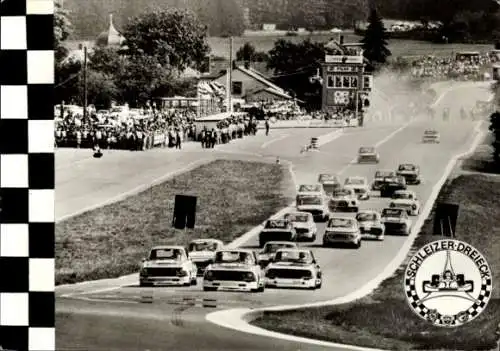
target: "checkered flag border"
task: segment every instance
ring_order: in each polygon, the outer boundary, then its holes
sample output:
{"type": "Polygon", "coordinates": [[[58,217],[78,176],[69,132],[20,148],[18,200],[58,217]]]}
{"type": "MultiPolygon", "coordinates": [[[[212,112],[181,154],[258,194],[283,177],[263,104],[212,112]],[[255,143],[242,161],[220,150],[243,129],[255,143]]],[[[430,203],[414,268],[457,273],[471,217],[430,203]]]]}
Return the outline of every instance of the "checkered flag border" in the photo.
{"type": "Polygon", "coordinates": [[[2,0],[0,4],[0,71],[0,237],[0,349],[17,350],[55,350],[54,247],[54,160],[53,105],[54,61],[53,38],[54,4],[52,0],[2,0]]]}
{"type": "Polygon", "coordinates": [[[407,278],[405,282],[406,294],[407,299],[410,306],[420,317],[438,326],[452,327],[461,325],[477,317],[485,308],[491,296],[492,286],[492,280],[484,278],[482,279],[481,290],[476,302],[463,313],[460,313],[455,316],[445,316],[434,310],[429,310],[421,301],[416,289],[415,278],[407,278]],[[467,319],[464,322],[459,319],[460,315],[467,319]]]}

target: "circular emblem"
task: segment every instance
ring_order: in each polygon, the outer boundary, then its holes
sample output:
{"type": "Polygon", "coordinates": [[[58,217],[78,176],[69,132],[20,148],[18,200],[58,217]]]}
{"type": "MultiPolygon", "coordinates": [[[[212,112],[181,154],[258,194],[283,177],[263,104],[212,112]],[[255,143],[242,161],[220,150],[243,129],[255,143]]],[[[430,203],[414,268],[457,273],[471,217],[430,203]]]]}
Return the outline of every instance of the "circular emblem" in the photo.
{"type": "Polygon", "coordinates": [[[489,266],[484,256],[472,246],[459,240],[448,239],[431,242],[420,249],[410,260],[406,268],[404,281],[406,297],[410,307],[419,317],[428,321],[436,326],[445,327],[456,327],[473,320],[484,310],[491,296],[492,286],[492,274],[489,266]]]}

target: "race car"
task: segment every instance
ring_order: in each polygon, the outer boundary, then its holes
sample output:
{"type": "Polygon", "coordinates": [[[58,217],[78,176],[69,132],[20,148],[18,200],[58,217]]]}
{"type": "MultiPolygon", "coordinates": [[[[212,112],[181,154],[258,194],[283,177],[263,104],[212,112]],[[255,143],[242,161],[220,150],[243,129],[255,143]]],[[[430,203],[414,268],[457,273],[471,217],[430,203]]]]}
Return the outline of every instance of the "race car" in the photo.
{"type": "Polygon", "coordinates": [[[390,207],[392,208],[396,207],[406,209],[408,215],[412,216],[416,216],[420,214],[421,206],[420,202],[417,198],[415,192],[407,190],[400,190],[395,192],[391,198],[390,207]]]}
{"type": "Polygon", "coordinates": [[[404,177],[402,176],[397,176],[393,177],[390,177],[384,178],[380,187],[380,197],[392,197],[392,195],[395,191],[400,190],[406,190],[407,188],[406,181],[404,177]]]}
{"type": "Polygon", "coordinates": [[[392,170],[381,169],[376,171],[374,176],[374,180],[372,184],[372,190],[380,190],[380,188],[384,180],[384,178],[391,178],[395,176],[396,176],[396,172],[392,170]]]}
{"type": "Polygon", "coordinates": [[[353,189],[347,188],[341,188],[334,191],[328,205],[330,210],[333,212],[338,212],[342,211],[349,212],[357,212],[359,208],[359,205],[357,197],[355,194],[353,189]]]}
{"type": "Polygon", "coordinates": [[[211,263],[212,263],[215,257],[215,252],[223,248],[224,244],[221,240],[213,239],[195,239],[190,242],[188,246],[188,250],[189,258],[196,264],[197,268],[197,272],[198,276],[203,276],[204,269],[211,263]]]}
{"type": "Polygon", "coordinates": [[[358,155],[357,159],[358,163],[379,163],[380,159],[380,157],[378,153],[374,147],[362,146],[364,147],[360,147],[358,151],[358,155]]]}
{"type": "Polygon", "coordinates": [[[272,241],[295,241],[297,236],[295,229],[291,222],[285,219],[271,219],[266,221],[263,228],[259,234],[259,244],[262,248],[267,242],[272,241]]]}
{"type": "Polygon", "coordinates": [[[400,164],[397,169],[396,174],[405,178],[406,184],[411,185],[417,185],[421,183],[420,170],[420,168],[416,165],[406,163],[408,164],[400,164]]]}
{"type": "Polygon", "coordinates": [[[323,246],[326,247],[337,245],[352,245],[357,248],[361,247],[362,236],[356,219],[347,217],[333,217],[328,221],[323,238],[323,246]]]}
{"type": "Polygon", "coordinates": [[[298,187],[298,190],[296,195],[297,197],[303,195],[315,195],[326,196],[326,194],[324,190],[322,184],[317,183],[319,184],[303,184],[298,187]]]}
{"type": "Polygon", "coordinates": [[[264,274],[258,262],[257,256],[254,251],[247,249],[224,250],[216,251],[214,262],[206,268],[203,279],[203,291],[227,290],[240,291],[263,292],[265,288],[264,274]]]}
{"type": "Polygon", "coordinates": [[[370,197],[370,191],[367,179],[364,177],[355,176],[351,176],[346,178],[344,184],[344,188],[351,189],[353,189],[355,194],[358,196],[358,199],[363,200],[368,200],[370,197]]]}
{"type": "Polygon", "coordinates": [[[318,177],[318,183],[322,184],[324,190],[327,195],[332,194],[334,190],[340,187],[341,187],[340,179],[338,176],[331,174],[320,174],[318,177]]]}
{"type": "Polygon", "coordinates": [[[265,271],[265,275],[266,287],[273,287],[278,288],[282,287],[289,288],[305,288],[313,290],[321,288],[322,284],[322,276],[321,269],[314,256],[311,250],[305,249],[280,249],[276,254],[273,262],[269,264],[265,271]]]}
{"type": "Polygon", "coordinates": [[[181,246],[155,246],[150,251],[148,257],[143,259],[139,275],[139,284],[141,287],[159,285],[183,285],[185,286],[196,285],[197,269],[196,265],[189,259],[188,254],[185,248],[181,246]]]}
{"type": "Polygon", "coordinates": [[[385,226],[381,220],[381,215],[377,211],[369,210],[364,210],[359,212],[356,216],[362,239],[367,240],[373,239],[383,241],[385,232],[385,226]]]}
{"type": "Polygon", "coordinates": [[[382,210],[381,216],[381,220],[385,227],[385,234],[396,234],[409,235],[411,232],[412,221],[408,216],[405,208],[386,208],[382,210]]]}
{"type": "Polygon", "coordinates": [[[440,134],[438,131],[429,129],[427,130],[425,130],[424,133],[422,137],[422,143],[440,143],[440,134]]]}
{"type": "Polygon", "coordinates": [[[319,194],[314,194],[312,195],[301,195],[297,196],[296,203],[296,207],[297,211],[311,213],[315,221],[321,221],[323,222],[328,220],[329,216],[328,202],[326,197],[319,194]]]}
{"type": "Polygon", "coordinates": [[[297,236],[297,241],[304,241],[313,242],[316,240],[317,232],[317,227],[312,214],[307,212],[294,212],[285,214],[284,219],[290,221],[295,229],[297,236]]]}
{"type": "Polygon", "coordinates": [[[263,249],[258,253],[258,262],[261,267],[265,267],[274,260],[275,253],[280,249],[291,249],[298,248],[297,244],[293,242],[277,241],[270,241],[265,244],[263,249]]]}

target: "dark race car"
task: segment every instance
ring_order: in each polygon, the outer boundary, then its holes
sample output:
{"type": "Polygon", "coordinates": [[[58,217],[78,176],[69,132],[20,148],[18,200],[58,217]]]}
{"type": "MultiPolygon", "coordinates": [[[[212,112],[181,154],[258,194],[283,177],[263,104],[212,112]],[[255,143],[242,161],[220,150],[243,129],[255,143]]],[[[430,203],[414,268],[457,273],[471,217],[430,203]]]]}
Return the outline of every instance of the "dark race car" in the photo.
{"type": "Polygon", "coordinates": [[[408,184],[417,185],[421,183],[420,173],[420,169],[417,165],[411,164],[400,164],[397,169],[396,174],[405,178],[406,184],[408,184]]]}
{"type": "Polygon", "coordinates": [[[380,197],[392,197],[395,191],[402,190],[406,190],[407,188],[406,181],[404,177],[402,176],[396,176],[394,177],[387,177],[385,178],[380,186],[380,197]]]}
{"type": "Polygon", "coordinates": [[[337,175],[331,174],[320,174],[318,177],[318,183],[322,184],[324,190],[326,194],[331,195],[335,190],[340,188],[341,186],[340,179],[337,175]]]}

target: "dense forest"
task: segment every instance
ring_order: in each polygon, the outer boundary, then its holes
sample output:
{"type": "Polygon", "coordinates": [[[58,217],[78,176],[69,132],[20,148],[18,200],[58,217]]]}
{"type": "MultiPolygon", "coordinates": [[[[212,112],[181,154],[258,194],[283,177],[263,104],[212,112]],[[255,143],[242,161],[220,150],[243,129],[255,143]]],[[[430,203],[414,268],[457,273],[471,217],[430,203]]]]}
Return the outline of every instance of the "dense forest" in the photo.
{"type": "Polygon", "coordinates": [[[443,24],[442,35],[453,41],[496,40],[500,38],[500,19],[499,4],[494,0],[346,0],[138,0],[64,0],[64,7],[70,11],[70,19],[74,26],[73,37],[78,39],[93,38],[107,26],[109,13],[114,13],[115,24],[118,28],[122,27],[130,17],[136,16],[150,8],[186,8],[194,12],[207,27],[211,36],[241,35],[245,27],[256,28],[263,23],[275,23],[281,29],[289,30],[301,27],[309,29],[329,29],[335,27],[352,28],[356,21],[365,20],[370,6],[376,6],[383,18],[414,20],[423,22],[438,21],[443,24]],[[248,22],[245,21],[244,8],[248,9],[248,22]]]}

